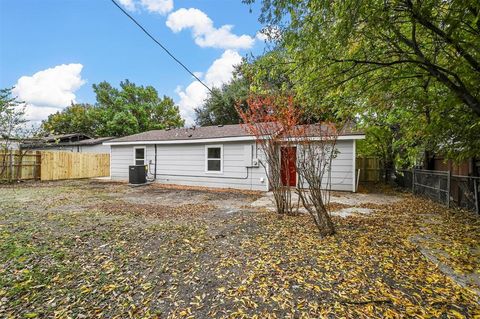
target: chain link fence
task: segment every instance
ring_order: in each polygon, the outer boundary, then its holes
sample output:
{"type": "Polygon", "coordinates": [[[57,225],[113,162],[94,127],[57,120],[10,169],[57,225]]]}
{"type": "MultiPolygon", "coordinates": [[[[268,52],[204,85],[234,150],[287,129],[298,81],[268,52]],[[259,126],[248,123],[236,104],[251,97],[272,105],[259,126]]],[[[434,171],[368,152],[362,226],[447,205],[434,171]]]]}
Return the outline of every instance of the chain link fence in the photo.
{"type": "Polygon", "coordinates": [[[439,171],[415,169],[413,170],[403,170],[396,172],[396,184],[401,187],[411,190],[413,194],[420,195],[450,207],[455,207],[462,208],[474,211],[480,214],[479,202],[480,198],[480,177],[452,175],[450,171],[439,171]]]}

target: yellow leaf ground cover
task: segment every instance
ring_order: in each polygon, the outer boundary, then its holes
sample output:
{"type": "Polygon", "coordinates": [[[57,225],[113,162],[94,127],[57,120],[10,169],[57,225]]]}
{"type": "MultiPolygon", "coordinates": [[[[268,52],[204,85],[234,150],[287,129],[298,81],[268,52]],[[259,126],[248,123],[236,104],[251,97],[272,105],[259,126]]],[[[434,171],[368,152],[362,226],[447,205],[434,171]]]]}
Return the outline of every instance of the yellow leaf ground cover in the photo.
{"type": "Polygon", "coordinates": [[[468,213],[447,210],[431,202],[404,194],[401,201],[387,205],[360,205],[376,209],[374,214],[333,219],[338,230],[335,236],[320,240],[309,217],[304,215],[288,217],[246,208],[259,194],[228,192],[214,193],[204,190],[165,188],[130,188],[123,184],[76,181],[0,188],[0,318],[15,318],[324,318],[474,318],[480,316],[479,298],[472,287],[457,285],[421,252],[432,252],[439,262],[449,267],[458,274],[478,274],[480,270],[480,229],[478,218],[468,213]],[[222,203],[238,203],[240,210],[225,209],[222,203]]]}

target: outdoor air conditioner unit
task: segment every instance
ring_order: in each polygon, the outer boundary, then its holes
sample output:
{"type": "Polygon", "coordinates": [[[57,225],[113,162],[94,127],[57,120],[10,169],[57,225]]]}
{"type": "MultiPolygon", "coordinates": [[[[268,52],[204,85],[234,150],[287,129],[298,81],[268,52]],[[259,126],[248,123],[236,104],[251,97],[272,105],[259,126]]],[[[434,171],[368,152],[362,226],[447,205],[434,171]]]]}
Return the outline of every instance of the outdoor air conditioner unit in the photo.
{"type": "Polygon", "coordinates": [[[144,165],[132,165],[130,166],[129,167],[129,183],[133,185],[137,185],[144,184],[147,182],[146,177],[147,173],[146,166],[144,165]]]}
{"type": "Polygon", "coordinates": [[[259,167],[259,160],[258,158],[254,158],[253,160],[252,158],[252,167],[259,167]]]}

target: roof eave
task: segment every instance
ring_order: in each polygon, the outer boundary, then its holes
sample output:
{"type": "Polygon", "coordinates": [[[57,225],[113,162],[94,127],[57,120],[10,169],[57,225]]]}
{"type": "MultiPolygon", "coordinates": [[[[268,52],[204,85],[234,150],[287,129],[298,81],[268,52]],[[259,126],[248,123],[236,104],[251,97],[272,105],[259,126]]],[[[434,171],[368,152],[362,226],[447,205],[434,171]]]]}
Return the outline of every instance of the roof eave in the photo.
{"type": "MultiPolygon", "coordinates": [[[[247,141],[254,141],[256,138],[253,136],[240,136],[238,137],[229,137],[215,138],[193,139],[165,140],[148,140],[126,141],[117,141],[119,142],[112,141],[104,142],[103,145],[115,146],[126,145],[143,145],[166,144],[187,144],[210,143],[226,142],[247,141]]],[[[341,135],[337,137],[337,140],[357,140],[366,138],[364,134],[352,134],[350,135],[341,135]]]]}

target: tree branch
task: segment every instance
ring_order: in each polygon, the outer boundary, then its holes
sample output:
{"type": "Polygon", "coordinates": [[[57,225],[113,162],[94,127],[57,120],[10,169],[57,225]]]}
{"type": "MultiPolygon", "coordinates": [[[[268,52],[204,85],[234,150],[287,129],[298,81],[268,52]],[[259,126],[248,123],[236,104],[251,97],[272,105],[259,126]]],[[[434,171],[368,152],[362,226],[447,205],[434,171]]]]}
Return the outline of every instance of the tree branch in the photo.
{"type": "Polygon", "coordinates": [[[442,30],[427,19],[416,10],[411,0],[406,0],[407,7],[415,20],[423,26],[445,40],[445,42],[453,46],[459,55],[463,57],[477,72],[480,72],[480,62],[478,61],[471,55],[461,46],[459,42],[454,39],[449,35],[442,30]]]}

